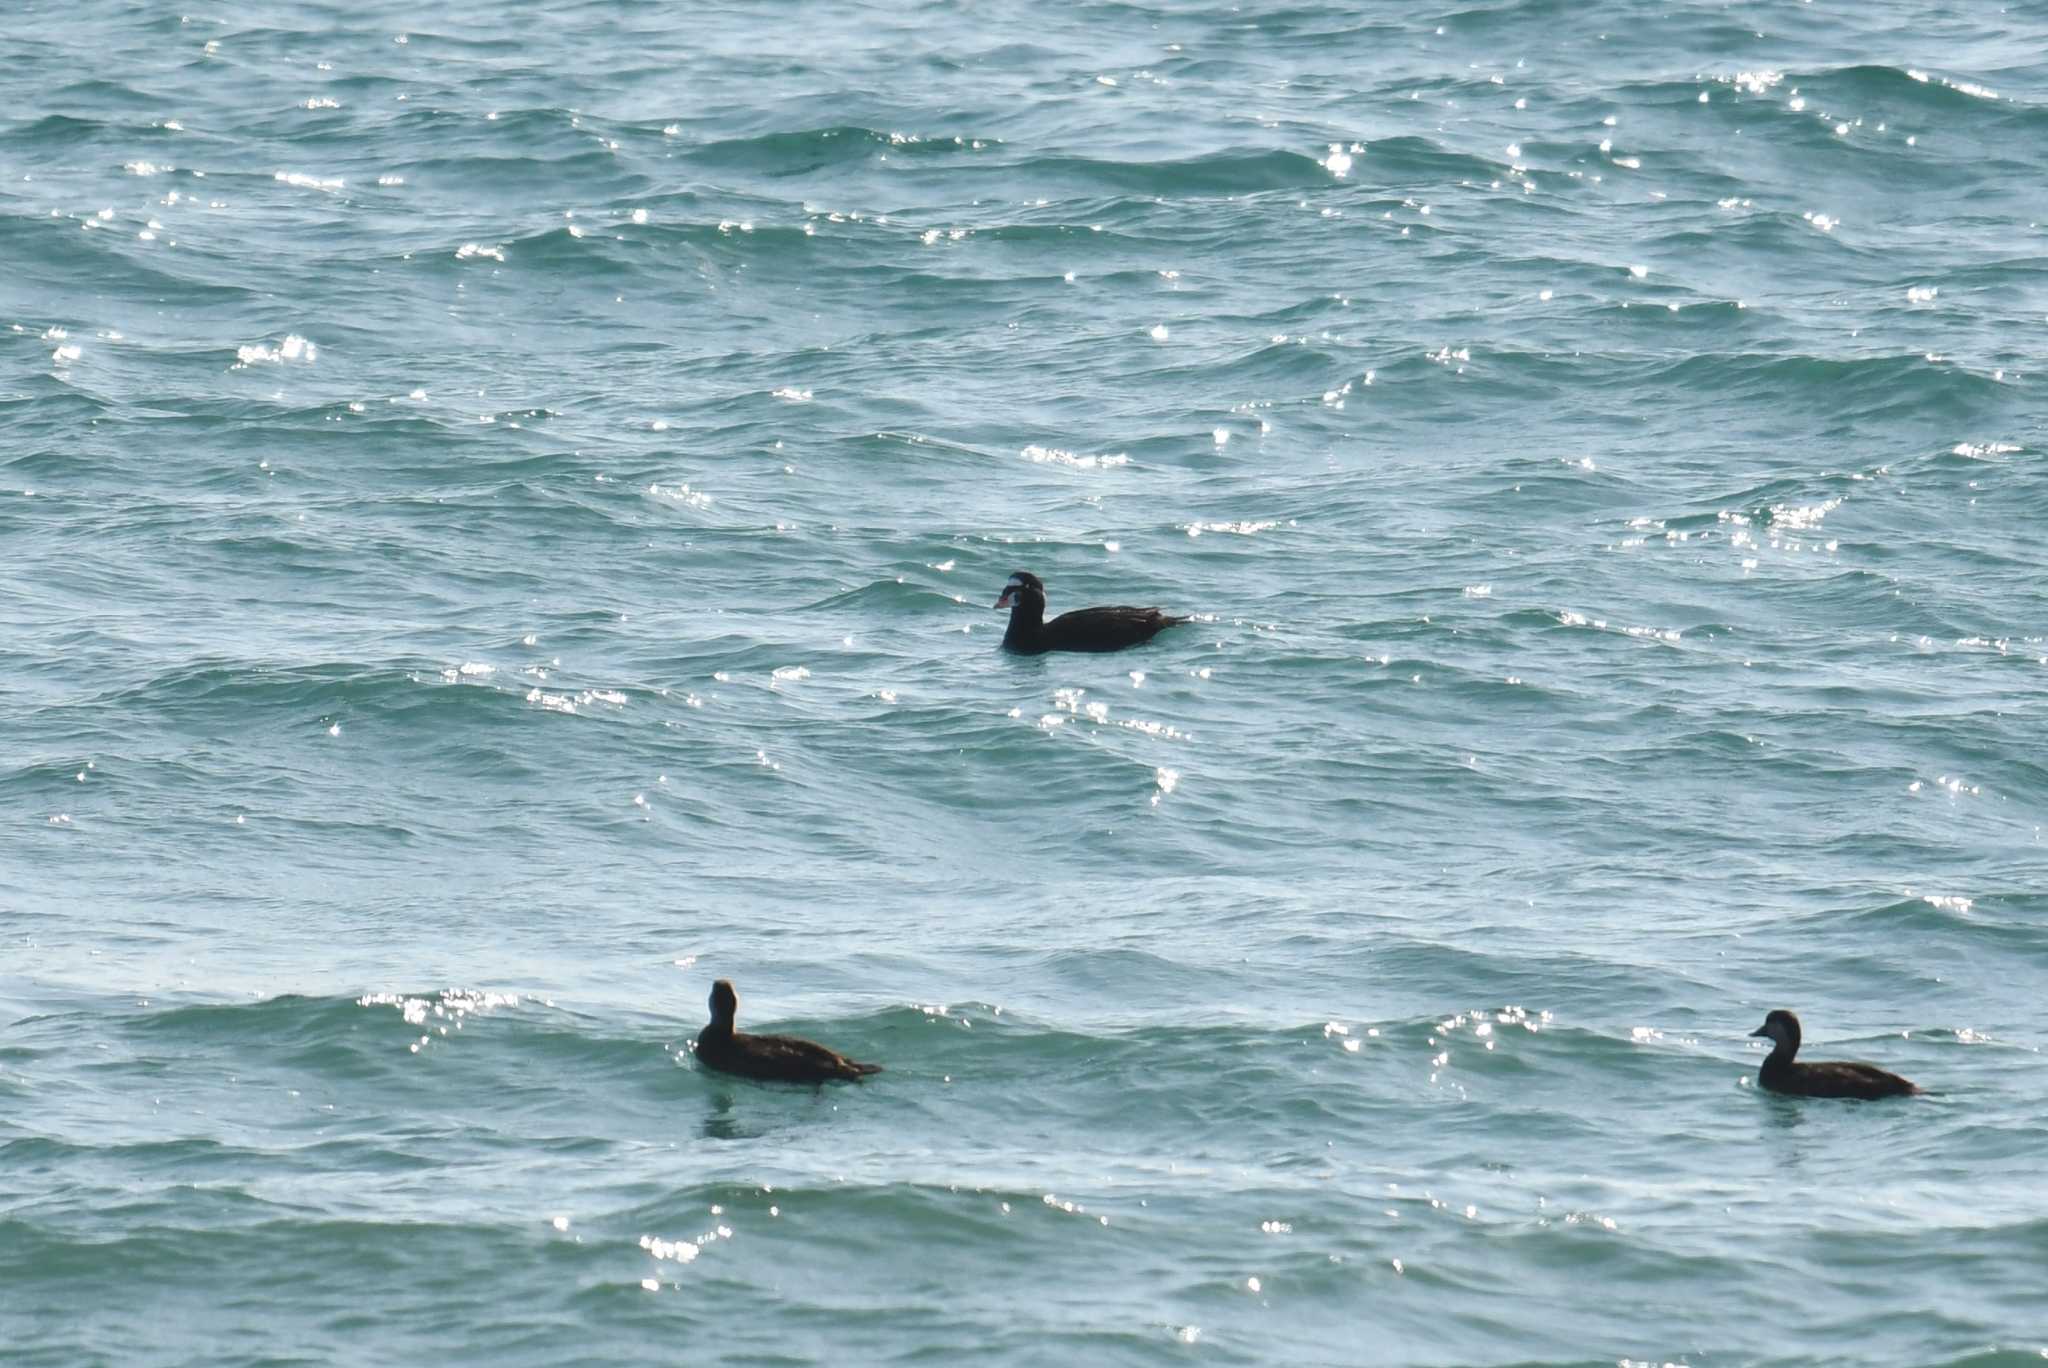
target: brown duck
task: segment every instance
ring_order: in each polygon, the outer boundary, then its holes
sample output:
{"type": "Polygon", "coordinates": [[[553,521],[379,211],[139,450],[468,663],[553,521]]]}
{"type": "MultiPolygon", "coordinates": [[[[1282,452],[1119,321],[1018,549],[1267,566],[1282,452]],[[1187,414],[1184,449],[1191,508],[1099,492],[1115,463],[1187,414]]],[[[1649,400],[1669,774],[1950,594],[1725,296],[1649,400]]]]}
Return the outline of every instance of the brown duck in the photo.
{"type": "Polygon", "coordinates": [[[698,1062],[714,1070],[757,1080],[820,1084],[830,1081],[853,1081],[882,1071],[880,1065],[854,1061],[822,1045],[792,1036],[743,1034],[734,1028],[738,997],[729,979],[715,981],[709,997],[711,1021],[697,1037],[695,1052],[698,1062]]]}
{"type": "Polygon", "coordinates": [[[1769,1012],[1763,1025],[1751,1035],[1771,1039],[1774,1047],[1760,1069],[1759,1082],[1764,1089],[1787,1095],[1868,1100],[1917,1094],[1921,1089],[1907,1079],[1866,1063],[1840,1061],[1794,1062],[1801,1042],[1801,1025],[1795,1013],[1782,1009],[1769,1012]]]}

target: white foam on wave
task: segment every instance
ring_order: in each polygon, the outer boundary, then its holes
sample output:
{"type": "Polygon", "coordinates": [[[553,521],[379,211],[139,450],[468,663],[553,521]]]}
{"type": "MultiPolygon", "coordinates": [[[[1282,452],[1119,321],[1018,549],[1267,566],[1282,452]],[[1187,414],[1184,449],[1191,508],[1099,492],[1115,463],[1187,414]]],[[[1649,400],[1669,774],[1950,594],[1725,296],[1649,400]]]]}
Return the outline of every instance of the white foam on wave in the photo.
{"type": "Polygon", "coordinates": [[[253,365],[294,363],[310,365],[317,361],[319,352],[318,345],[295,333],[289,334],[274,347],[260,342],[238,347],[235,369],[246,368],[253,365]]]}
{"type": "Polygon", "coordinates": [[[700,509],[707,507],[713,502],[712,496],[700,490],[696,490],[686,483],[664,486],[658,483],[651,483],[647,488],[649,496],[685,507],[700,509]]]}
{"type": "Polygon", "coordinates": [[[340,177],[324,178],[305,173],[280,170],[273,173],[273,180],[295,188],[312,189],[331,193],[341,191],[345,185],[345,179],[340,177]]]}
{"type": "MultiPolygon", "coordinates": [[[[1966,80],[1962,81],[1952,81],[1941,77],[1940,84],[1959,93],[1975,98],[1990,101],[2000,100],[2001,96],[1994,90],[1979,83],[1966,80]]],[[[1927,83],[1932,79],[1928,73],[1910,68],[1907,73],[1914,80],[1921,83],[1927,83]]]]}
{"type": "MultiPolygon", "coordinates": [[[[699,1255],[702,1246],[691,1240],[669,1240],[652,1236],[642,1236],[638,1245],[658,1261],[693,1262],[699,1255]]],[[[642,1287],[646,1290],[656,1290],[654,1279],[642,1280],[642,1287]]]]}
{"type": "Polygon", "coordinates": [[[1839,507],[1843,501],[1841,496],[1815,503],[1804,505],[1781,504],[1772,506],[1769,511],[1773,529],[1798,530],[1812,530],[1818,528],[1826,515],[1839,507]]]}
{"type": "Polygon", "coordinates": [[[1081,454],[1031,443],[1019,453],[1034,463],[1062,465],[1070,468],[1091,470],[1112,468],[1129,464],[1128,454],[1081,454]]]}
{"type": "Polygon", "coordinates": [[[355,1000],[359,1007],[393,1007],[399,1011],[406,1025],[424,1029],[422,1034],[407,1043],[408,1053],[417,1054],[436,1039],[449,1037],[451,1031],[461,1032],[468,1020],[501,1009],[518,1008],[522,1000],[519,995],[475,990],[445,989],[434,998],[388,993],[370,993],[355,1000]]]}
{"type": "Polygon", "coordinates": [[[1561,624],[1570,627],[1584,627],[1603,632],[1610,632],[1634,638],[1655,640],[1669,644],[1678,644],[1682,638],[1681,630],[1618,624],[1610,624],[1606,619],[1597,619],[1569,610],[1562,610],[1555,615],[1561,624]]]}

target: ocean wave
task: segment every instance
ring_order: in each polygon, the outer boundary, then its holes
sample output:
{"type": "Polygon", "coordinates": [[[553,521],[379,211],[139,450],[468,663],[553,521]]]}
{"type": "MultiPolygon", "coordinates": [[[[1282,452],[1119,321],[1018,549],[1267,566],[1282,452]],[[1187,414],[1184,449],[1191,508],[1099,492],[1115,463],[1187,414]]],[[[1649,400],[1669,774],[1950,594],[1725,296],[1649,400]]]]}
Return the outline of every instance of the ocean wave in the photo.
{"type": "Polygon", "coordinates": [[[1329,175],[1315,157],[1289,150],[1248,148],[1216,151],[1195,157],[1153,161],[1114,161],[1095,157],[1042,155],[1013,163],[1005,172],[1030,184],[1042,179],[1057,184],[1076,184],[1129,195],[1240,195],[1326,184],[1329,175]]]}
{"type": "Polygon", "coordinates": [[[934,134],[887,131],[853,125],[762,133],[745,137],[709,140],[688,147],[684,155],[692,162],[769,176],[796,176],[867,159],[884,150],[893,156],[917,159],[980,152],[998,145],[993,139],[963,134],[934,134]]]}
{"type": "Polygon", "coordinates": [[[506,1365],[650,1359],[700,1341],[731,1360],[1075,1362],[1334,1362],[1362,1343],[1386,1363],[1957,1360],[2038,1319],[2041,806],[2048,605],[2039,574],[2042,101],[2036,13],[1806,5],[1747,14],[1487,0],[1397,14],[1314,0],[1272,6],[876,7],[677,14],[635,0],[549,0],[514,17],[314,8],[275,22],[98,7],[29,23],[7,67],[0,343],[0,807],[0,1243],[9,1363],[402,1359],[441,1344],[506,1365]],[[887,1067],[863,1087],[770,1088],[700,1070],[690,1052],[714,975],[741,984],[744,1028],[799,1032],[887,1067]],[[1198,620],[1120,654],[1007,655],[993,598],[1019,566],[1052,582],[1055,608],[1152,601],[1198,620]],[[1863,1056],[1916,1078],[1928,1097],[1872,1109],[1764,1096],[1751,1029],[1770,1006],[1802,1012],[1816,1057],[1863,1056]],[[1951,1265],[1941,1318],[1872,1312],[1874,1294],[1951,1265]]]}
{"type": "MultiPolygon", "coordinates": [[[[1860,65],[1815,68],[1786,75],[1788,86],[1797,86],[1812,99],[1869,101],[1878,106],[1875,111],[1897,117],[1894,110],[1913,110],[1946,116],[2008,121],[2016,118],[2032,125],[2048,114],[2048,108],[2006,98],[1991,87],[2003,82],[1997,72],[1965,73],[1878,64],[1860,65]]],[[[1862,107],[1852,111],[1864,116],[1862,107]]]]}
{"type": "Polygon", "coordinates": [[[1750,400],[1780,402],[1825,397],[1830,406],[1869,418],[1910,407],[1924,418],[1934,411],[1954,416],[1970,413],[1975,403],[1995,398],[1999,385],[1987,374],[1913,355],[1822,356],[1813,354],[1703,351],[1671,362],[1637,367],[1636,380],[1687,392],[1707,393],[1750,400]]]}

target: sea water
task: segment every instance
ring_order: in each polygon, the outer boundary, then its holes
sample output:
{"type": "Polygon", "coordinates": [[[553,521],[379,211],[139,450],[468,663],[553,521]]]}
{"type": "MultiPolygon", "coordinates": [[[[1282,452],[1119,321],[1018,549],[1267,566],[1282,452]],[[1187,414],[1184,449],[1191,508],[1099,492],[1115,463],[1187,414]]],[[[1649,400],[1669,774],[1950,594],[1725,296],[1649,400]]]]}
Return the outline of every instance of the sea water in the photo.
{"type": "Polygon", "coordinates": [[[0,1359],[23,1368],[108,1363],[2009,1364],[2044,1352],[2047,820],[2048,13],[2032,3],[931,4],[138,5],[91,2],[8,12],[0,130],[0,1359]],[[865,1087],[779,1090],[704,1074],[688,1050],[714,977],[738,983],[743,1028],[796,1031],[887,1067],[865,1087]],[[1016,569],[1043,576],[1053,605],[1153,604],[1196,620],[1117,656],[1005,657],[994,599],[1016,569]],[[1900,1104],[1798,1103],[1760,1093],[1751,1030],[1775,1007],[1803,1014],[1810,1056],[1872,1059],[1930,1090],[1900,1104]]]}

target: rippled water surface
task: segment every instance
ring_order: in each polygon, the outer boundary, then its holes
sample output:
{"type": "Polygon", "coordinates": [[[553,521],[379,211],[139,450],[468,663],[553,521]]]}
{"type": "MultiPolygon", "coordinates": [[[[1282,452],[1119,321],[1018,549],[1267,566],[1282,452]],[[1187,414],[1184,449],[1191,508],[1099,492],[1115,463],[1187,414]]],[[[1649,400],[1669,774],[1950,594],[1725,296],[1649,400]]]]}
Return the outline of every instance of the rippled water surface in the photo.
{"type": "Polygon", "coordinates": [[[662,5],[630,0],[410,7],[38,5],[9,14],[0,129],[0,1326],[8,1364],[369,1362],[626,1363],[2007,1364],[2044,1352],[2047,582],[2048,14],[2035,4],[1753,3],[662,5]],[[817,1093],[717,1080],[688,1051],[714,976],[740,984],[743,1023],[797,1030],[888,1066],[872,1084],[817,1093]],[[1199,618],[1126,655],[1006,658],[991,603],[1013,569],[1037,571],[1061,607],[1152,603],[1199,618]],[[1898,1104],[1787,1102],[1756,1090],[1753,1027],[1775,1006],[1804,1014],[1810,1053],[1874,1059],[1930,1089],[1898,1104]]]}

